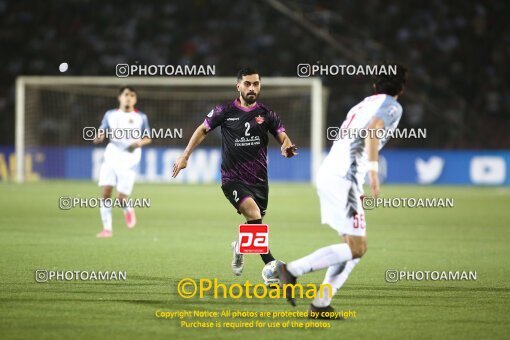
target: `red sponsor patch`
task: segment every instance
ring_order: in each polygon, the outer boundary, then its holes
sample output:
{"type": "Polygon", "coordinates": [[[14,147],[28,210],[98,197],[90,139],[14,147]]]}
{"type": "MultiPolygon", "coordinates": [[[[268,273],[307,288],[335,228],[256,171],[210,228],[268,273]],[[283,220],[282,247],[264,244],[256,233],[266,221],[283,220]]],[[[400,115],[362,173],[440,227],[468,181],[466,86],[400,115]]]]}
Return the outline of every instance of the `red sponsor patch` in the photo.
{"type": "Polygon", "coordinates": [[[239,249],[239,253],[244,254],[267,254],[269,251],[269,226],[266,224],[240,224],[239,227],[238,241],[239,249]]]}
{"type": "Polygon", "coordinates": [[[265,120],[265,118],[261,116],[257,116],[255,119],[258,124],[262,124],[265,120]]]}

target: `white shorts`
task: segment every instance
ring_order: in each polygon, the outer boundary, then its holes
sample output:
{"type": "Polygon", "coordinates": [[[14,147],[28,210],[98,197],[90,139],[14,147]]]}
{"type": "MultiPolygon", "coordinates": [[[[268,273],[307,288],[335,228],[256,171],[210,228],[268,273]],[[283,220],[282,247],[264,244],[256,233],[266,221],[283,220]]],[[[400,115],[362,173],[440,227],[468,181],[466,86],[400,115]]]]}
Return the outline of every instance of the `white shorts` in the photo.
{"type": "Polygon", "coordinates": [[[321,223],[328,224],[341,235],[366,236],[366,229],[365,218],[361,200],[362,191],[357,185],[343,177],[340,177],[319,171],[317,178],[317,192],[320,200],[321,216],[321,223]]]}
{"type": "Polygon", "coordinates": [[[98,186],[109,186],[116,187],[117,192],[121,193],[128,196],[131,194],[134,184],[136,175],[136,171],[134,168],[130,168],[114,167],[107,163],[108,162],[103,161],[100,169],[99,180],[98,186]]]}

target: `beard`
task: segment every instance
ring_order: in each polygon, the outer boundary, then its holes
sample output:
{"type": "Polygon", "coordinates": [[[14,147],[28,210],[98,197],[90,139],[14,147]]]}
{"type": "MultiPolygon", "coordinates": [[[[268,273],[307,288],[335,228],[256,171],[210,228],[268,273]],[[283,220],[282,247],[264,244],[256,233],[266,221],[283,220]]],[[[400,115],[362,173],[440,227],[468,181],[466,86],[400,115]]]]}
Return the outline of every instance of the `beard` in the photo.
{"type": "Polygon", "coordinates": [[[255,103],[259,96],[260,95],[253,92],[250,92],[245,95],[245,94],[241,92],[241,96],[246,103],[250,105],[254,103],[255,103]]]}

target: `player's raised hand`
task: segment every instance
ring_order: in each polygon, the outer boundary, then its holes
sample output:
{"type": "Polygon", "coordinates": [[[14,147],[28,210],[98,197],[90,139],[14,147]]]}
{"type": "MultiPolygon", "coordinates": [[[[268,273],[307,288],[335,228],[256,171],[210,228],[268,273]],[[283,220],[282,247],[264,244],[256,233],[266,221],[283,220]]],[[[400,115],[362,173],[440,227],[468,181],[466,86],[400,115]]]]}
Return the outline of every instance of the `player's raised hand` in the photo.
{"type": "Polygon", "coordinates": [[[187,167],[187,164],[188,160],[186,157],[182,156],[178,158],[177,159],[174,164],[173,167],[172,177],[175,178],[181,170],[187,167]]]}
{"type": "Polygon", "coordinates": [[[376,198],[379,196],[379,189],[380,189],[378,172],[376,171],[370,171],[368,172],[369,176],[370,186],[372,193],[373,197],[376,198]]]}
{"type": "Polygon", "coordinates": [[[293,143],[292,145],[286,146],[282,146],[281,151],[282,156],[286,158],[290,158],[299,154],[297,152],[297,148],[293,143]]]}

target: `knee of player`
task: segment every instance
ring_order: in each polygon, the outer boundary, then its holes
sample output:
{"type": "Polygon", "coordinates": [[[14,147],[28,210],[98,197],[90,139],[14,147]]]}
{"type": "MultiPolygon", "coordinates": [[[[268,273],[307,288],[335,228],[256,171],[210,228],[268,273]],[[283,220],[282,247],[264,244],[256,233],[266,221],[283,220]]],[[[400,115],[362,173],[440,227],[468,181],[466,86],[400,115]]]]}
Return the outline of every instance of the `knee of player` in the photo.
{"type": "Polygon", "coordinates": [[[353,259],[360,258],[367,252],[367,244],[364,240],[363,242],[354,242],[349,244],[349,245],[351,249],[353,259]]]}
{"type": "Polygon", "coordinates": [[[104,189],[103,192],[103,198],[105,198],[106,199],[111,197],[112,191],[111,189],[104,189]]]}
{"type": "Polygon", "coordinates": [[[118,199],[122,201],[126,200],[126,199],[129,197],[121,193],[118,193],[117,196],[118,199]]]}
{"type": "Polygon", "coordinates": [[[241,206],[240,211],[248,220],[252,220],[261,219],[261,214],[260,209],[256,206],[252,207],[242,207],[241,206]]]}
{"type": "Polygon", "coordinates": [[[248,212],[247,216],[249,220],[256,220],[261,219],[261,214],[259,209],[252,209],[248,212]]]}
{"type": "Polygon", "coordinates": [[[366,248],[360,247],[359,246],[351,248],[353,259],[361,258],[366,252],[366,248]]]}

